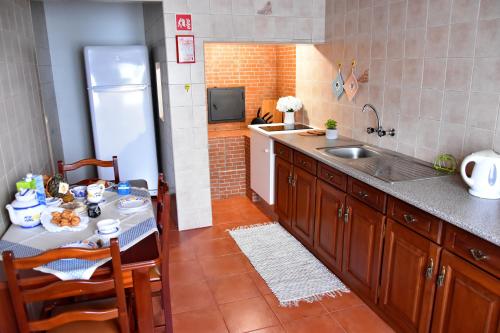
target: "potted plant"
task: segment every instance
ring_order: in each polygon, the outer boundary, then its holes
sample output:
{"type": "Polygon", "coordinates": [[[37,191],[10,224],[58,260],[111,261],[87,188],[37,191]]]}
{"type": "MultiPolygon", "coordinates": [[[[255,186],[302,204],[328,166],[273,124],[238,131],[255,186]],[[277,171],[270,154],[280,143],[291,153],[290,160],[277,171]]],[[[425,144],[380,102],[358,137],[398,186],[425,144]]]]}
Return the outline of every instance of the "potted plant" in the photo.
{"type": "Polygon", "coordinates": [[[282,97],[278,100],[276,108],[279,111],[284,113],[284,121],[282,121],[286,124],[294,124],[295,120],[294,119],[294,113],[298,111],[302,108],[303,105],[300,99],[297,98],[292,96],[288,96],[286,97],[282,97]]]}
{"type": "Polygon", "coordinates": [[[337,123],[338,122],[333,119],[329,119],[325,122],[326,132],[326,138],[329,139],[336,139],[338,138],[337,123]]]}

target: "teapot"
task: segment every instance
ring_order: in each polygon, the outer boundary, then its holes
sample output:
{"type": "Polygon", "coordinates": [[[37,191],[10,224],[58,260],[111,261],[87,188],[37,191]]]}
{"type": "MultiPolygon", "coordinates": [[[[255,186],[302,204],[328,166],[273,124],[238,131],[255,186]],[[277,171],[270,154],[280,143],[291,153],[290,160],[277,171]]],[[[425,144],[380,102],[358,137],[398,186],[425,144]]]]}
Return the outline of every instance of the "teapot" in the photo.
{"type": "Polygon", "coordinates": [[[39,203],[37,199],[37,195],[35,191],[31,189],[24,189],[14,195],[16,199],[11,203],[7,205],[6,208],[8,210],[10,219],[12,223],[20,226],[24,228],[31,228],[37,226],[41,223],[40,218],[41,214],[46,207],[45,205],[39,203]]]}
{"type": "Polygon", "coordinates": [[[461,174],[464,180],[470,188],[469,193],[480,198],[491,199],[500,199],[500,155],[492,150],[484,150],[472,154],[466,157],[461,164],[461,174]],[[465,171],[467,165],[472,162],[475,162],[471,177],[467,176],[465,171]]]}

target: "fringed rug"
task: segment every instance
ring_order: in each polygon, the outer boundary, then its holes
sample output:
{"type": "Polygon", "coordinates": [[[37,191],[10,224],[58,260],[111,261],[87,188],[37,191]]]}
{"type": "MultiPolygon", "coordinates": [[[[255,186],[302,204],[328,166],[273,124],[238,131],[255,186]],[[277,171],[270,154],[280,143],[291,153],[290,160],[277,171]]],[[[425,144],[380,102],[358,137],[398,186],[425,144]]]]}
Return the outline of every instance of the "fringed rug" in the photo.
{"type": "Polygon", "coordinates": [[[346,292],[350,292],[348,288],[299,242],[282,227],[277,223],[262,224],[240,227],[229,231],[230,234],[278,299],[281,306],[297,306],[300,301],[312,302],[320,299],[324,296],[334,296],[346,292]]]}

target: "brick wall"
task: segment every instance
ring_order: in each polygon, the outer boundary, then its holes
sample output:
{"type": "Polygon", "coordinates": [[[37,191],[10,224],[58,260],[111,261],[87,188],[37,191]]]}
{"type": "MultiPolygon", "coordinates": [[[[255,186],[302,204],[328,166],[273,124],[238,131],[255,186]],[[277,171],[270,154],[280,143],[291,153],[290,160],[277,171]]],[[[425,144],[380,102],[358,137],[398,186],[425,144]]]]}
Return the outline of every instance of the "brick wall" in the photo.
{"type": "Polygon", "coordinates": [[[207,88],[216,87],[237,87],[244,86],[246,95],[246,116],[245,122],[240,122],[209,124],[208,131],[223,130],[232,130],[245,128],[255,116],[264,99],[275,99],[283,95],[295,95],[295,45],[238,44],[205,43],[205,78],[207,88]]]}
{"type": "Polygon", "coordinates": [[[279,97],[284,96],[295,96],[296,86],[296,45],[281,45],[276,47],[277,67],[277,93],[279,97]]]}
{"type": "Polygon", "coordinates": [[[245,159],[245,137],[241,135],[237,136],[233,136],[213,137],[209,138],[210,182],[212,199],[223,199],[235,196],[242,196],[246,194],[246,179],[247,171],[245,159]]]}

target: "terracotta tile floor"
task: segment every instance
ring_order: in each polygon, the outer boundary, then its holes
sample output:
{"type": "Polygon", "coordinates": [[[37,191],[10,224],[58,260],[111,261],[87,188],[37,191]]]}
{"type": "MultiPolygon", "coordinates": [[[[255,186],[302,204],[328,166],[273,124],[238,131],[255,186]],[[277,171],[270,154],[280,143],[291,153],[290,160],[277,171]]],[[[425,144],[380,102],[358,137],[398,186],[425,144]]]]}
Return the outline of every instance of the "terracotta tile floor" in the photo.
{"type": "Polygon", "coordinates": [[[213,227],[181,232],[171,229],[171,275],[173,323],[175,333],[259,332],[264,333],[285,332],[338,333],[365,333],[394,332],[353,293],[333,298],[326,298],[314,303],[302,303],[299,307],[291,308],[279,307],[278,301],[233,240],[225,230],[239,226],[267,222],[271,220],[244,196],[230,199],[213,201],[213,227]]]}

